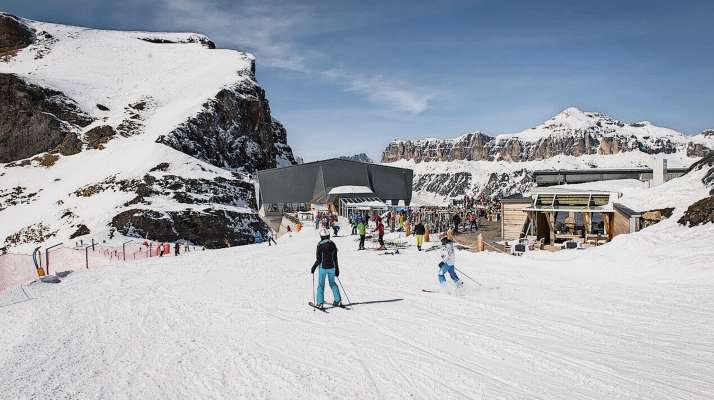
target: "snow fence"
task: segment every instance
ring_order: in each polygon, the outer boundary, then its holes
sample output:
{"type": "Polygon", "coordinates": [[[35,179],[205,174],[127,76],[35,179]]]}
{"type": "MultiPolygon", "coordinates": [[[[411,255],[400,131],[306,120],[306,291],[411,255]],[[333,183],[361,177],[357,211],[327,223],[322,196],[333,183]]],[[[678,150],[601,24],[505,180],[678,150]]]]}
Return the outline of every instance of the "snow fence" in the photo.
{"type": "MultiPolygon", "coordinates": [[[[81,248],[74,248],[59,246],[45,249],[41,249],[41,256],[37,258],[39,265],[46,274],[53,274],[59,271],[68,271],[92,268],[110,264],[129,262],[164,255],[171,255],[174,250],[173,245],[147,241],[139,242],[126,242],[123,246],[91,245],[81,248]]],[[[8,253],[0,256],[0,291],[35,280],[39,277],[32,255],[8,253]]],[[[191,249],[182,245],[180,250],[184,252],[191,249]]]]}

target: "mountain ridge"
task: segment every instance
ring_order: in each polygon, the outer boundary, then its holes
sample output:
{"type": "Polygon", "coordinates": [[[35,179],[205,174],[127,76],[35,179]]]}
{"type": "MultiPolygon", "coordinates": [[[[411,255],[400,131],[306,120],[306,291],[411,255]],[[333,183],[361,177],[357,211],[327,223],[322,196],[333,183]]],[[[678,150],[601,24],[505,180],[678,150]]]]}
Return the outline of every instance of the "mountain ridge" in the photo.
{"type": "Polygon", "coordinates": [[[543,123],[518,133],[510,133],[491,136],[478,131],[463,134],[454,138],[440,139],[393,140],[385,147],[381,161],[386,163],[401,160],[412,160],[416,162],[433,161],[473,160],[478,161],[534,161],[543,160],[559,154],[577,156],[592,154],[606,155],[638,150],[649,154],[672,153],[684,150],[689,157],[702,157],[706,152],[714,147],[714,135],[704,135],[706,131],[694,136],[687,136],[672,129],[659,127],[645,121],[626,123],[602,113],[592,112],[584,112],[574,107],[569,107],[543,123]]]}
{"type": "Polygon", "coordinates": [[[573,107],[569,107],[543,123],[518,133],[490,136],[478,131],[463,134],[454,138],[438,139],[394,140],[388,144],[382,156],[382,163],[413,169],[415,198],[423,198],[427,202],[442,202],[465,195],[498,198],[530,190],[534,186],[533,171],[541,169],[624,168],[651,166],[652,158],[666,158],[670,167],[688,167],[714,148],[714,132],[706,131],[694,136],[687,136],[669,128],[662,128],[645,121],[626,123],[601,113],[585,112],[573,107]]]}

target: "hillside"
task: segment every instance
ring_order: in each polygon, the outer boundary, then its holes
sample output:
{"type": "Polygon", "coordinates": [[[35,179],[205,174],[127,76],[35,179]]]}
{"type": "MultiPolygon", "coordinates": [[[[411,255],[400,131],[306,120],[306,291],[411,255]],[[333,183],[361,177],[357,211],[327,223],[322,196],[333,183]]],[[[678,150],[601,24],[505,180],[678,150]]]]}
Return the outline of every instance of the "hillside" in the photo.
{"type": "Polygon", "coordinates": [[[0,14],[0,173],[0,248],[17,248],[32,242],[79,240],[88,232],[97,239],[123,235],[173,241],[181,239],[211,247],[248,243],[255,230],[265,230],[264,224],[257,218],[251,174],[260,169],[295,163],[284,126],[272,117],[265,92],[256,82],[254,56],[237,51],[218,49],[206,36],[193,33],[121,32],[51,24],[0,14]]]}
{"type": "Polygon", "coordinates": [[[659,127],[647,122],[626,123],[600,113],[582,111],[571,107],[542,124],[515,134],[501,134],[492,137],[479,132],[465,134],[453,139],[424,139],[409,141],[395,140],[388,144],[382,156],[382,162],[415,169],[414,189],[418,196],[446,199],[468,194],[501,197],[528,189],[532,184],[532,171],[538,169],[563,169],[649,167],[653,158],[666,158],[670,167],[687,167],[714,148],[714,136],[710,129],[694,136],[688,136],[671,129],[659,127]]]}

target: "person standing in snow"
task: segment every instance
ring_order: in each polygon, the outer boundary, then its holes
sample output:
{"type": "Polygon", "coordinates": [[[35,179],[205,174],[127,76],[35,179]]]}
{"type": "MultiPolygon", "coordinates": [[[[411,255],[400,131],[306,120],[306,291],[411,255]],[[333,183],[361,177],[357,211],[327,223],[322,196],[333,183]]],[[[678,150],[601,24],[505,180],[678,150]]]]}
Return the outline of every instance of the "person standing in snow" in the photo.
{"type": "Polygon", "coordinates": [[[332,226],[333,232],[334,232],[334,236],[337,237],[340,228],[339,224],[335,221],[332,226]]]}
{"type": "Polygon", "coordinates": [[[450,229],[445,236],[441,240],[443,248],[442,255],[442,261],[439,265],[440,269],[438,276],[439,283],[443,286],[446,282],[445,274],[448,273],[458,288],[462,287],[463,283],[459,278],[455,271],[455,251],[454,247],[453,234],[450,229]]]}
{"type": "Polygon", "coordinates": [[[320,226],[320,218],[319,214],[316,214],[314,222],[315,222],[315,229],[318,230],[319,230],[320,226]]]}
{"type": "Polygon", "coordinates": [[[316,260],[311,269],[312,275],[319,266],[318,275],[318,283],[316,297],[316,306],[322,308],[324,301],[324,295],[325,279],[327,279],[333,295],[333,305],[337,306],[341,306],[341,298],[339,288],[335,280],[339,275],[339,269],[336,244],[330,240],[329,230],[323,228],[320,232],[320,241],[317,246],[316,253],[316,260]]]}
{"type": "Polygon", "coordinates": [[[416,244],[419,252],[420,250],[421,252],[424,238],[425,231],[425,227],[423,223],[420,221],[415,225],[414,230],[414,232],[416,236],[416,244]]]}
{"type": "Polygon", "coordinates": [[[383,250],[385,247],[383,238],[384,236],[385,227],[381,220],[380,219],[377,223],[377,227],[372,231],[378,233],[378,239],[380,246],[377,250],[383,250]]]}
{"type": "Polygon", "coordinates": [[[458,213],[455,213],[452,218],[454,233],[457,234],[458,234],[459,225],[461,224],[462,220],[458,213]]]}
{"type": "Polygon", "coordinates": [[[361,219],[359,219],[359,221],[357,225],[357,231],[360,237],[358,250],[364,250],[365,248],[364,246],[366,234],[366,223],[361,219]]]}
{"type": "Polygon", "coordinates": [[[277,243],[274,237],[274,233],[273,233],[272,229],[269,228],[269,229],[266,236],[267,236],[267,241],[269,245],[270,246],[271,246],[271,242],[275,244],[277,247],[277,243]]]}
{"type": "Polygon", "coordinates": [[[179,243],[175,243],[174,247],[175,255],[176,256],[178,256],[180,253],[180,245],[179,243]]]}

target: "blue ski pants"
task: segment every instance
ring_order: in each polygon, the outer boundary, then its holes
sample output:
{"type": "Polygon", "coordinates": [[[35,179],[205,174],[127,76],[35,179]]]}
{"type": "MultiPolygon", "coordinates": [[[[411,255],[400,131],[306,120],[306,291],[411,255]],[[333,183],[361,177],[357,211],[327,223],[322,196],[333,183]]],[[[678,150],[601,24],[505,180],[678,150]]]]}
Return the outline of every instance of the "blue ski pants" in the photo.
{"type": "Polygon", "coordinates": [[[341,299],[339,288],[335,280],[335,268],[325,269],[321,267],[318,270],[318,284],[317,288],[316,301],[317,305],[324,304],[324,299],[325,277],[328,280],[333,296],[334,301],[339,302],[341,299]]]}
{"type": "Polygon", "coordinates": [[[458,285],[461,281],[455,271],[454,266],[447,263],[443,262],[438,275],[439,283],[444,284],[446,281],[445,274],[448,273],[453,281],[458,285]]]}

